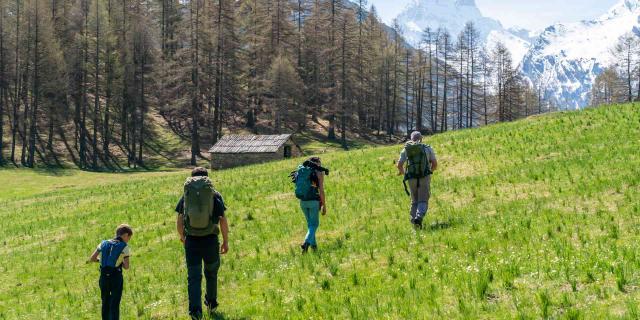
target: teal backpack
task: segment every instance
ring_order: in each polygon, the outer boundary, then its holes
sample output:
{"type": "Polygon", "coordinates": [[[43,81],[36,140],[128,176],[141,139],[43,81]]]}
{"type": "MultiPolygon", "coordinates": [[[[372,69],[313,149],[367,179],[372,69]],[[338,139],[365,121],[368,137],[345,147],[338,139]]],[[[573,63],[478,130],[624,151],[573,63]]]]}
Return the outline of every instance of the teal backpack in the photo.
{"type": "Polygon", "coordinates": [[[313,180],[316,170],[307,166],[300,165],[296,171],[291,174],[292,180],[295,184],[295,194],[297,198],[303,201],[308,201],[319,200],[319,196],[318,192],[317,187],[313,185],[313,180]]]}

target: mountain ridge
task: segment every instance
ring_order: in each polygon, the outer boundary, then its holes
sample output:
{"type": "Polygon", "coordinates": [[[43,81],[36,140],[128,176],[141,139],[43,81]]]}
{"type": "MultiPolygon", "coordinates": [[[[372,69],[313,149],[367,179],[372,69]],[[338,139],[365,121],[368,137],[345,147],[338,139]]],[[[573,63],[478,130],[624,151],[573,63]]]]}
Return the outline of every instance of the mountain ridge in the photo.
{"type": "Polygon", "coordinates": [[[514,62],[527,80],[543,92],[544,98],[551,101],[562,109],[580,109],[589,105],[591,89],[596,77],[603,72],[605,68],[614,62],[610,50],[622,35],[634,34],[640,38],[640,0],[621,0],[595,19],[564,23],[555,23],[540,31],[530,31],[519,27],[505,28],[499,21],[482,15],[474,0],[412,0],[397,18],[399,23],[404,27],[406,40],[414,46],[419,43],[422,31],[427,27],[434,29],[441,27],[446,28],[453,36],[457,35],[468,21],[474,22],[480,34],[482,42],[490,49],[500,41],[510,50],[514,62]]]}
{"type": "Polygon", "coordinates": [[[521,70],[531,83],[541,88],[546,98],[553,100],[564,109],[577,109],[586,107],[590,102],[590,94],[592,86],[597,76],[603,72],[605,68],[613,63],[613,57],[610,51],[621,36],[632,33],[640,36],[640,1],[634,0],[623,0],[612,6],[606,13],[595,19],[577,22],[563,23],[557,23],[545,28],[535,41],[524,57],[521,64],[521,70]]]}
{"type": "Polygon", "coordinates": [[[454,38],[462,31],[466,23],[470,21],[474,23],[479,33],[481,41],[491,47],[498,42],[504,42],[510,47],[515,61],[520,61],[530,46],[530,31],[522,28],[506,28],[497,20],[483,15],[477,6],[475,0],[414,0],[407,5],[404,10],[397,18],[398,22],[404,29],[404,35],[408,42],[414,46],[418,46],[424,29],[428,27],[432,29],[445,28],[454,38]]]}

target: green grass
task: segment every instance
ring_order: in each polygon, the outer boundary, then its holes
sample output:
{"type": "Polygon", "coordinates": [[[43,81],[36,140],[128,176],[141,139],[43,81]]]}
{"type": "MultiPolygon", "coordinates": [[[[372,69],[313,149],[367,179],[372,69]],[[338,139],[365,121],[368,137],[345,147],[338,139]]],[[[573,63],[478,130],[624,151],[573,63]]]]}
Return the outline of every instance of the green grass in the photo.
{"type": "MultiPolygon", "coordinates": [[[[304,222],[287,177],[296,160],[216,172],[212,178],[228,202],[231,227],[231,252],[224,257],[220,275],[220,318],[231,319],[332,319],[429,319],[433,318],[512,319],[637,319],[640,294],[640,111],[637,106],[625,105],[527,119],[519,122],[438,135],[428,139],[439,156],[441,169],[433,177],[431,210],[424,231],[416,232],[408,224],[408,201],[393,165],[401,147],[372,148],[324,155],[324,162],[333,170],[327,181],[329,215],[320,219],[319,252],[301,256],[297,246],[305,234],[304,222]]],[[[99,318],[98,267],[83,263],[100,240],[111,235],[115,226],[123,221],[134,226],[132,269],[126,273],[122,310],[124,319],[186,319],[186,275],[182,250],[175,234],[173,209],[187,172],[119,174],[1,170],[0,185],[0,319],[80,319],[99,318]]]]}

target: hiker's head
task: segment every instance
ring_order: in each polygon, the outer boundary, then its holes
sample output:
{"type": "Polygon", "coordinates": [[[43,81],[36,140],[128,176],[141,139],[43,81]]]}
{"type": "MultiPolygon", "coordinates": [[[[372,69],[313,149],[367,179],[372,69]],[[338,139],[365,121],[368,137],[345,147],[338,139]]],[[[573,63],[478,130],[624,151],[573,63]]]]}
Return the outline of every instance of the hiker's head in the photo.
{"type": "Polygon", "coordinates": [[[120,224],[116,229],[116,237],[119,237],[123,239],[123,241],[128,242],[133,235],[133,231],[131,227],[129,225],[125,224],[120,224]]]}
{"type": "Polygon", "coordinates": [[[321,159],[318,157],[311,157],[303,163],[303,167],[304,166],[310,167],[316,170],[321,171],[325,173],[325,175],[329,175],[329,169],[322,167],[321,159]]]}
{"type": "Polygon", "coordinates": [[[321,159],[318,157],[311,157],[307,160],[310,162],[314,163],[319,166],[321,166],[321,159]]]}
{"type": "Polygon", "coordinates": [[[415,131],[411,133],[411,140],[415,142],[419,142],[421,141],[423,137],[420,131],[415,131]]]}
{"type": "Polygon", "coordinates": [[[206,168],[201,167],[197,167],[192,170],[191,175],[192,177],[203,176],[208,176],[208,172],[206,168]]]}

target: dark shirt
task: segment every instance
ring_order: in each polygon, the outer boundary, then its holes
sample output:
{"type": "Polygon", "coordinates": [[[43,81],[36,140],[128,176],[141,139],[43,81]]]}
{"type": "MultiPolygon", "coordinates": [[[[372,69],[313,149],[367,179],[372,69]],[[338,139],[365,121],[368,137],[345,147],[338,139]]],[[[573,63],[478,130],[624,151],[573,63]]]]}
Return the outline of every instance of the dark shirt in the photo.
{"type": "MultiPolygon", "coordinates": [[[[213,219],[218,221],[219,217],[224,217],[225,212],[227,208],[226,207],[223,198],[219,193],[215,193],[214,195],[213,216],[217,219],[213,219]]],[[[176,206],[175,211],[179,214],[184,214],[184,196],[182,196],[176,206]]]]}

